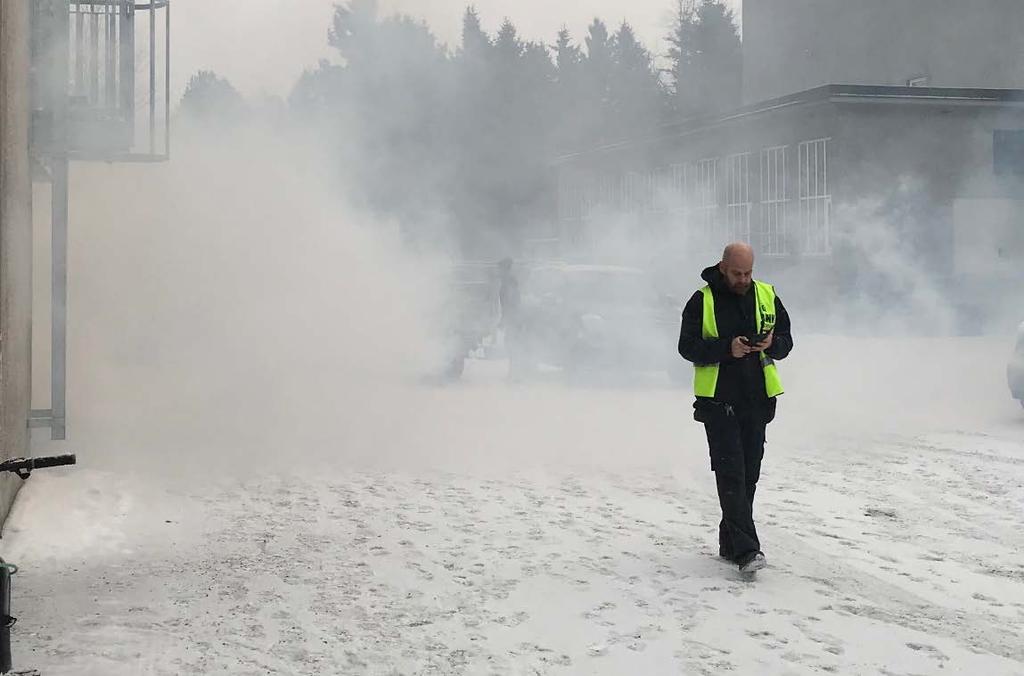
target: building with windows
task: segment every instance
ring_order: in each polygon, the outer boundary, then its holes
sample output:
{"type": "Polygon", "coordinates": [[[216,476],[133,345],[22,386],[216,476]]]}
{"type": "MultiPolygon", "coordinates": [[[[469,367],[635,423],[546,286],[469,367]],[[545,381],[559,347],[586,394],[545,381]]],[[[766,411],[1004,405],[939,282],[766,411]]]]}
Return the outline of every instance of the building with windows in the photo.
{"type": "MultiPolygon", "coordinates": [[[[691,266],[710,260],[728,240],[750,240],[760,253],[759,271],[766,276],[814,282],[788,285],[811,293],[869,286],[864,278],[885,259],[880,253],[910,256],[940,284],[968,292],[972,278],[997,274],[1013,277],[1024,265],[1024,90],[951,86],[976,75],[984,83],[1024,85],[1024,66],[1016,67],[1023,50],[1008,50],[1005,60],[993,56],[987,45],[961,45],[974,61],[947,66],[947,54],[933,63],[928,41],[911,37],[899,50],[908,66],[897,69],[887,60],[874,84],[866,53],[890,34],[858,31],[847,48],[839,41],[837,58],[804,60],[789,54],[802,36],[828,50],[817,34],[840,20],[845,27],[872,11],[893,21],[908,19],[903,3],[844,3],[839,0],[782,0],[767,14],[764,2],[747,2],[744,12],[745,94],[754,98],[802,84],[856,78],[860,83],[822,85],[754,101],[719,117],[683,121],[656,129],[645,137],[557,159],[559,231],[569,250],[600,249],[608,230],[630,233],[629,240],[668,259],[691,266]],[[785,48],[774,51],[764,48],[765,32],[785,37],[785,48]],[[916,74],[946,86],[910,86],[916,74]],[[803,7],[808,15],[788,22],[785,17],[803,7]],[[985,69],[993,61],[1007,66],[1006,71],[985,69]],[[846,62],[859,59],[858,71],[848,69],[846,62]]],[[[970,26],[993,21],[991,14],[1024,12],[1024,3],[985,0],[973,8],[981,15],[970,26]]],[[[961,12],[952,1],[908,0],[907,6],[918,4],[929,26],[948,8],[949,18],[961,12]]]]}

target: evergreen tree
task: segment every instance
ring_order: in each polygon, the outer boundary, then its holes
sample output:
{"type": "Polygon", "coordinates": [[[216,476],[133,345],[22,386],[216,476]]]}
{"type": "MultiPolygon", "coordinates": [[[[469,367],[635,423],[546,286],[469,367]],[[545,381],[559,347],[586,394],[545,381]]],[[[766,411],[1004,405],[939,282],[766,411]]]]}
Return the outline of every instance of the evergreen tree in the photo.
{"type": "Polygon", "coordinates": [[[733,12],[719,0],[703,0],[695,5],[682,0],[678,0],[675,24],[669,38],[670,45],[669,57],[671,62],[670,77],[673,87],[673,98],[676,110],[686,116],[718,113],[738,105],[741,99],[742,69],[742,55],[740,37],[733,12]]]}
{"type": "Polygon", "coordinates": [[[553,110],[552,139],[554,148],[562,153],[582,148],[588,132],[581,123],[586,114],[586,106],[583,75],[584,56],[581,48],[574,43],[568,29],[563,27],[558,34],[556,43],[553,48],[555,54],[554,93],[552,104],[553,110]]]}
{"type": "Polygon", "coordinates": [[[558,85],[565,87],[573,87],[579,79],[579,74],[584,58],[581,48],[573,43],[569,30],[564,25],[557,35],[557,41],[554,48],[556,57],[556,66],[558,74],[558,85]]]}
{"type": "Polygon", "coordinates": [[[336,114],[338,109],[344,105],[341,95],[345,88],[345,68],[329,63],[326,59],[321,59],[316,68],[305,70],[293,87],[288,99],[289,109],[305,123],[324,122],[332,112],[336,114]]]}
{"type": "Polygon", "coordinates": [[[491,45],[490,39],[483,29],[477,12],[474,6],[468,6],[464,15],[462,34],[462,53],[465,58],[484,60],[491,45]]]}
{"type": "MultiPolygon", "coordinates": [[[[552,47],[524,39],[508,18],[492,37],[485,31],[475,7],[468,6],[463,16],[461,42],[452,54],[438,44],[427,25],[406,16],[379,16],[377,0],[348,0],[336,6],[327,37],[339,56],[335,63],[323,62],[300,77],[289,98],[292,119],[332,152],[350,172],[343,185],[370,207],[407,223],[422,223],[424,212],[439,213],[458,227],[465,253],[486,255],[496,250],[495,241],[513,245],[525,236],[523,226],[549,216],[554,197],[548,164],[554,155],[638,135],[659,123],[666,95],[651,55],[625,22],[613,35],[599,18],[591,23],[581,47],[563,27],[552,47]]],[[[683,83],[700,82],[695,69],[708,49],[690,35],[678,41],[676,91],[684,91],[683,83]]],[[[696,9],[690,27],[701,23],[696,9]]],[[[704,26],[712,28],[716,21],[709,15],[704,26]]]]}
{"type": "Polygon", "coordinates": [[[613,62],[613,41],[605,24],[600,19],[595,19],[588,29],[588,34],[585,39],[586,49],[586,56],[584,60],[584,71],[590,95],[597,101],[604,103],[607,98],[608,88],[613,62]]]}
{"type": "Polygon", "coordinates": [[[613,60],[608,92],[610,116],[608,134],[615,138],[627,138],[642,133],[657,125],[661,120],[664,101],[664,95],[658,72],[654,66],[652,55],[638,40],[631,26],[627,23],[623,23],[613,38],[612,51],[613,60]]]}
{"type": "Polygon", "coordinates": [[[321,64],[318,69],[306,72],[296,85],[289,100],[296,118],[313,116],[337,132],[325,135],[324,142],[333,143],[341,166],[352,168],[347,180],[355,199],[361,199],[374,209],[394,214],[415,213],[436,195],[445,193],[443,171],[423,172],[430,158],[444,153],[447,143],[443,134],[446,102],[450,99],[447,54],[424,23],[402,15],[379,17],[376,0],[352,0],[336,6],[327,40],[341,58],[342,65],[321,64]]]}
{"type": "Polygon", "coordinates": [[[588,34],[585,39],[586,51],[582,66],[582,91],[581,106],[584,116],[580,121],[583,131],[584,141],[589,144],[599,144],[609,140],[609,121],[611,117],[609,91],[613,65],[613,41],[605,24],[596,18],[588,28],[588,34]]]}
{"type": "Polygon", "coordinates": [[[336,4],[327,42],[337,50],[347,64],[357,64],[373,58],[376,54],[374,36],[377,28],[378,14],[378,0],[351,0],[346,4],[336,4]]]}
{"type": "Polygon", "coordinates": [[[219,77],[214,71],[200,70],[190,78],[183,95],[179,109],[183,119],[190,123],[199,124],[210,128],[221,129],[238,124],[246,114],[247,106],[242,96],[227,79],[219,77]]]}
{"type": "Polygon", "coordinates": [[[666,39],[669,44],[668,58],[671,65],[668,69],[670,92],[673,108],[684,113],[693,106],[687,96],[687,78],[693,59],[692,49],[694,40],[693,36],[696,23],[694,0],[676,0],[676,10],[671,31],[666,39]]]}
{"type": "Polygon", "coordinates": [[[544,165],[550,154],[550,131],[554,114],[552,103],[555,74],[549,51],[545,46],[523,40],[511,20],[505,19],[493,40],[484,33],[474,10],[470,7],[464,16],[463,44],[457,58],[458,92],[454,111],[453,150],[457,167],[453,196],[456,221],[460,224],[464,243],[471,248],[483,241],[515,241],[525,224],[536,215],[538,203],[550,188],[543,181],[544,165]]]}

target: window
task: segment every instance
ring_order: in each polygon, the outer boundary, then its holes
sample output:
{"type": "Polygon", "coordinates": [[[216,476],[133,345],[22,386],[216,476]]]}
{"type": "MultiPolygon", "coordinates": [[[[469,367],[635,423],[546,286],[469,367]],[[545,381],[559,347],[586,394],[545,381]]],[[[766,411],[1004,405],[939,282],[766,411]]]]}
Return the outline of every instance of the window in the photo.
{"type": "Polygon", "coordinates": [[[585,183],[579,176],[571,175],[563,171],[559,177],[559,216],[562,221],[577,220],[583,217],[585,209],[585,183]]]}
{"type": "Polygon", "coordinates": [[[1012,175],[1024,176],[1024,130],[994,130],[993,135],[993,145],[994,171],[997,176],[1012,175]]]}
{"type": "Polygon", "coordinates": [[[664,206],[670,215],[668,221],[671,225],[675,237],[685,237],[689,232],[692,219],[690,212],[691,203],[690,198],[690,185],[693,175],[693,164],[671,164],[666,170],[665,179],[664,206]]]}
{"type": "Polygon", "coordinates": [[[621,197],[621,181],[616,181],[615,177],[609,174],[603,174],[598,178],[594,205],[594,211],[602,213],[606,213],[614,211],[620,203],[621,197]]]}
{"type": "Polygon", "coordinates": [[[579,216],[581,220],[586,220],[590,219],[595,208],[597,200],[597,187],[594,179],[591,175],[586,181],[581,189],[580,202],[580,212],[579,216]]]}
{"type": "Polygon", "coordinates": [[[646,171],[638,175],[640,194],[640,207],[642,211],[648,213],[654,210],[656,176],[654,172],[650,171],[646,171]]]}
{"type": "Polygon", "coordinates": [[[787,146],[762,149],[760,157],[761,203],[760,236],[760,248],[765,255],[783,255],[788,253],[786,225],[787,221],[787,146]]]}
{"type": "Polygon", "coordinates": [[[663,213],[669,210],[672,204],[672,170],[668,167],[660,167],[653,172],[651,180],[651,189],[652,193],[651,210],[657,213],[663,213]]]}
{"type": "Polygon", "coordinates": [[[671,176],[670,201],[669,199],[670,208],[675,212],[683,214],[688,206],[688,178],[692,176],[692,167],[684,164],[673,164],[670,168],[671,176]]]}
{"type": "Polygon", "coordinates": [[[752,204],[750,199],[749,182],[749,153],[730,155],[725,161],[726,169],[726,227],[725,238],[729,241],[750,241],[750,219],[752,204]]]}
{"type": "Polygon", "coordinates": [[[560,178],[559,183],[559,201],[558,203],[560,220],[567,220],[573,218],[576,205],[573,200],[574,187],[568,179],[563,174],[560,178]]]}
{"type": "Polygon", "coordinates": [[[559,201],[560,233],[565,241],[575,246],[582,246],[584,242],[584,224],[588,216],[594,194],[594,183],[591,175],[563,169],[559,178],[559,201]]]}
{"type": "Polygon", "coordinates": [[[627,213],[631,213],[642,211],[643,207],[643,178],[638,172],[626,172],[622,178],[622,199],[621,210],[627,213]]]}
{"type": "Polygon", "coordinates": [[[807,255],[828,255],[831,251],[831,197],[828,178],[828,151],[830,138],[801,142],[798,147],[799,187],[799,209],[802,246],[802,252],[807,255]]]}
{"type": "Polygon", "coordinates": [[[713,237],[715,233],[717,223],[718,201],[718,176],[719,158],[711,158],[698,161],[695,166],[695,177],[693,199],[693,216],[691,234],[697,246],[711,249],[714,245],[713,237]]]}

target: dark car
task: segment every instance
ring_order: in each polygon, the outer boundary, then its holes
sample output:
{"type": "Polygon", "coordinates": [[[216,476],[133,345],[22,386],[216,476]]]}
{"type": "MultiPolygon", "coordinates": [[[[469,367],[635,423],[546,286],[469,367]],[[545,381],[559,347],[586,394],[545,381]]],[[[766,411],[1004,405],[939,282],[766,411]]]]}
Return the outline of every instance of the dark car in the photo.
{"type": "Polygon", "coordinates": [[[1012,396],[1019,401],[1024,407],[1024,324],[1021,324],[1017,332],[1016,345],[1007,368],[1008,383],[1012,396]]]}
{"type": "Polygon", "coordinates": [[[665,371],[674,367],[676,362],[675,345],[679,311],[675,303],[666,303],[659,295],[650,276],[642,270],[630,267],[549,262],[531,266],[525,272],[522,284],[522,329],[519,348],[534,367],[543,364],[559,367],[573,373],[603,371],[665,371]]]}

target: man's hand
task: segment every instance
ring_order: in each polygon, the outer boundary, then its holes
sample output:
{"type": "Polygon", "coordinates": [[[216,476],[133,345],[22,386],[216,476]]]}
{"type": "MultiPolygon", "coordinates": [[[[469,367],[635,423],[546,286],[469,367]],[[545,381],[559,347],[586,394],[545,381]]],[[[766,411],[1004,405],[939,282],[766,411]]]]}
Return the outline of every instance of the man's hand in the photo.
{"type": "Polygon", "coordinates": [[[755,350],[747,343],[744,337],[740,336],[733,339],[731,346],[731,354],[734,359],[741,359],[755,350]]]}
{"type": "Polygon", "coordinates": [[[774,331],[770,331],[764,341],[752,347],[750,351],[757,352],[763,352],[771,347],[773,340],[774,331]]]}

